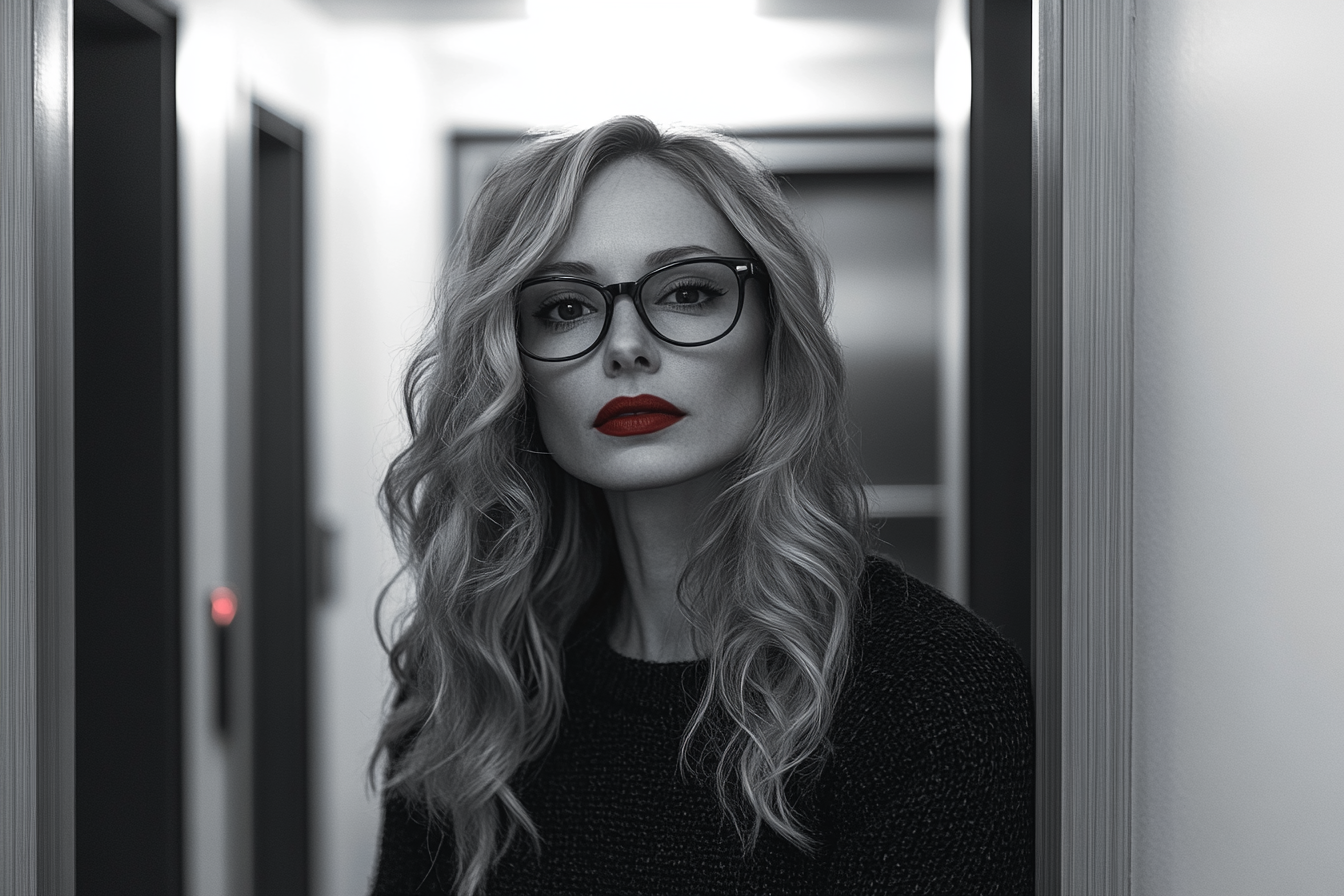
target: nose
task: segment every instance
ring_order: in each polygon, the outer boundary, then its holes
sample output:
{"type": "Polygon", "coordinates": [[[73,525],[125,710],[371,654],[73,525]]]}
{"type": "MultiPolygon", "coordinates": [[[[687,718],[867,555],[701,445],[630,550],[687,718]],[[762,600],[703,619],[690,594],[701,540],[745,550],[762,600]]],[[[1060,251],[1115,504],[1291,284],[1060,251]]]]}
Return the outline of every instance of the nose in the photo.
{"type": "Polygon", "coordinates": [[[657,340],[641,320],[632,297],[624,293],[617,296],[612,307],[612,318],[603,349],[604,368],[609,376],[636,370],[652,373],[658,369],[660,362],[660,352],[657,340]]]}

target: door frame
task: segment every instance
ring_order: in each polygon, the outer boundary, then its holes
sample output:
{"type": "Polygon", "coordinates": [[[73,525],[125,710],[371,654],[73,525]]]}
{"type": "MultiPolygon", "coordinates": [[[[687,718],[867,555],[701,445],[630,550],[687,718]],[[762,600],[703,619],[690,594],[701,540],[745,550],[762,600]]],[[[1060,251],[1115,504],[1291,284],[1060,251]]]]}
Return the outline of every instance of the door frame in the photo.
{"type": "MultiPolygon", "coordinates": [[[[1033,0],[1033,668],[1037,692],[1037,892],[1128,894],[1131,857],[1132,479],[1133,393],[1133,0],[1106,0],[1064,8],[1061,0],[1033,0]]],[[[0,118],[4,120],[1,175],[0,248],[7,262],[0,269],[0,477],[4,490],[0,498],[0,634],[7,665],[0,764],[3,823],[3,888],[19,892],[67,892],[73,889],[73,506],[71,309],[70,0],[5,0],[0,38],[0,118]]]]}
{"type": "Polygon", "coordinates": [[[251,219],[248,351],[250,407],[250,587],[244,597],[250,611],[249,711],[251,884],[254,894],[281,893],[304,896],[310,891],[309,834],[311,826],[309,700],[309,610],[312,586],[309,570],[310,510],[309,505],[305,258],[306,194],[305,138],[303,128],[252,99],[250,119],[251,219]]]}
{"type": "Polygon", "coordinates": [[[1062,0],[1033,0],[1033,668],[1037,705],[1037,893],[1126,895],[1130,892],[1131,844],[1133,589],[1133,211],[1134,207],[1133,46],[1134,0],[1107,0],[1066,6],[1062,0]]]}
{"type": "Polygon", "coordinates": [[[0,8],[0,222],[0,476],[0,642],[6,677],[0,706],[0,891],[7,893],[66,893],[74,891],[74,492],[71,57],[71,0],[6,0],[0,8]]]}

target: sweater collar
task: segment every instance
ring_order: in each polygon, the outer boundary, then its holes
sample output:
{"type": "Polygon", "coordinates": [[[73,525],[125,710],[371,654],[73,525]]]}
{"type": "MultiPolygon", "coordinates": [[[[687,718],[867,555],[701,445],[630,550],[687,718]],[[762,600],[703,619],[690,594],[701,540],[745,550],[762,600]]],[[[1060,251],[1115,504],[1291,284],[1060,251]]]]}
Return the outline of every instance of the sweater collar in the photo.
{"type": "Polygon", "coordinates": [[[709,664],[707,660],[661,663],[624,656],[611,648],[607,640],[605,624],[595,624],[572,640],[567,652],[566,690],[570,699],[594,695],[627,707],[659,712],[686,713],[693,709],[706,684],[709,664]]]}

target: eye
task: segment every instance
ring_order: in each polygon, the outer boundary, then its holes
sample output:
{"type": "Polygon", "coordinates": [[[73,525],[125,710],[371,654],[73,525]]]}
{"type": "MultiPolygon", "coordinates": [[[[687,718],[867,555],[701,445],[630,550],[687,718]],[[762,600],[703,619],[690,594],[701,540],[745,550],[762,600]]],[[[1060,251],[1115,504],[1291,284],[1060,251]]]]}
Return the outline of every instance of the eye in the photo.
{"type": "Polygon", "coordinates": [[[726,291],[723,287],[708,281],[685,280],[666,287],[656,301],[658,305],[693,306],[707,303],[724,295],[726,291]]]}
{"type": "Polygon", "coordinates": [[[572,300],[563,300],[557,302],[546,309],[554,319],[565,321],[576,320],[592,310],[580,302],[572,300]]]}
{"type": "Polygon", "coordinates": [[[562,323],[576,322],[588,316],[599,313],[598,309],[589,301],[582,296],[561,294],[548,297],[534,310],[532,316],[543,321],[562,323]]]}

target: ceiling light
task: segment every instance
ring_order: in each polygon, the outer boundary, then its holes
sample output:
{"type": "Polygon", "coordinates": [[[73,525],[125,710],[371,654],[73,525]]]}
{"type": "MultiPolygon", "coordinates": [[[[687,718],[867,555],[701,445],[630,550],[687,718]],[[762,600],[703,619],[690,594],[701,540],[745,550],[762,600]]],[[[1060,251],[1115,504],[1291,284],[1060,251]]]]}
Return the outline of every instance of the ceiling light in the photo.
{"type": "Polygon", "coordinates": [[[670,3],[659,0],[527,0],[528,15],[534,19],[573,24],[587,23],[640,22],[666,21],[671,19],[684,20],[720,21],[747,18],[755,12],[757,0],[676,0],[670,3]]]}

